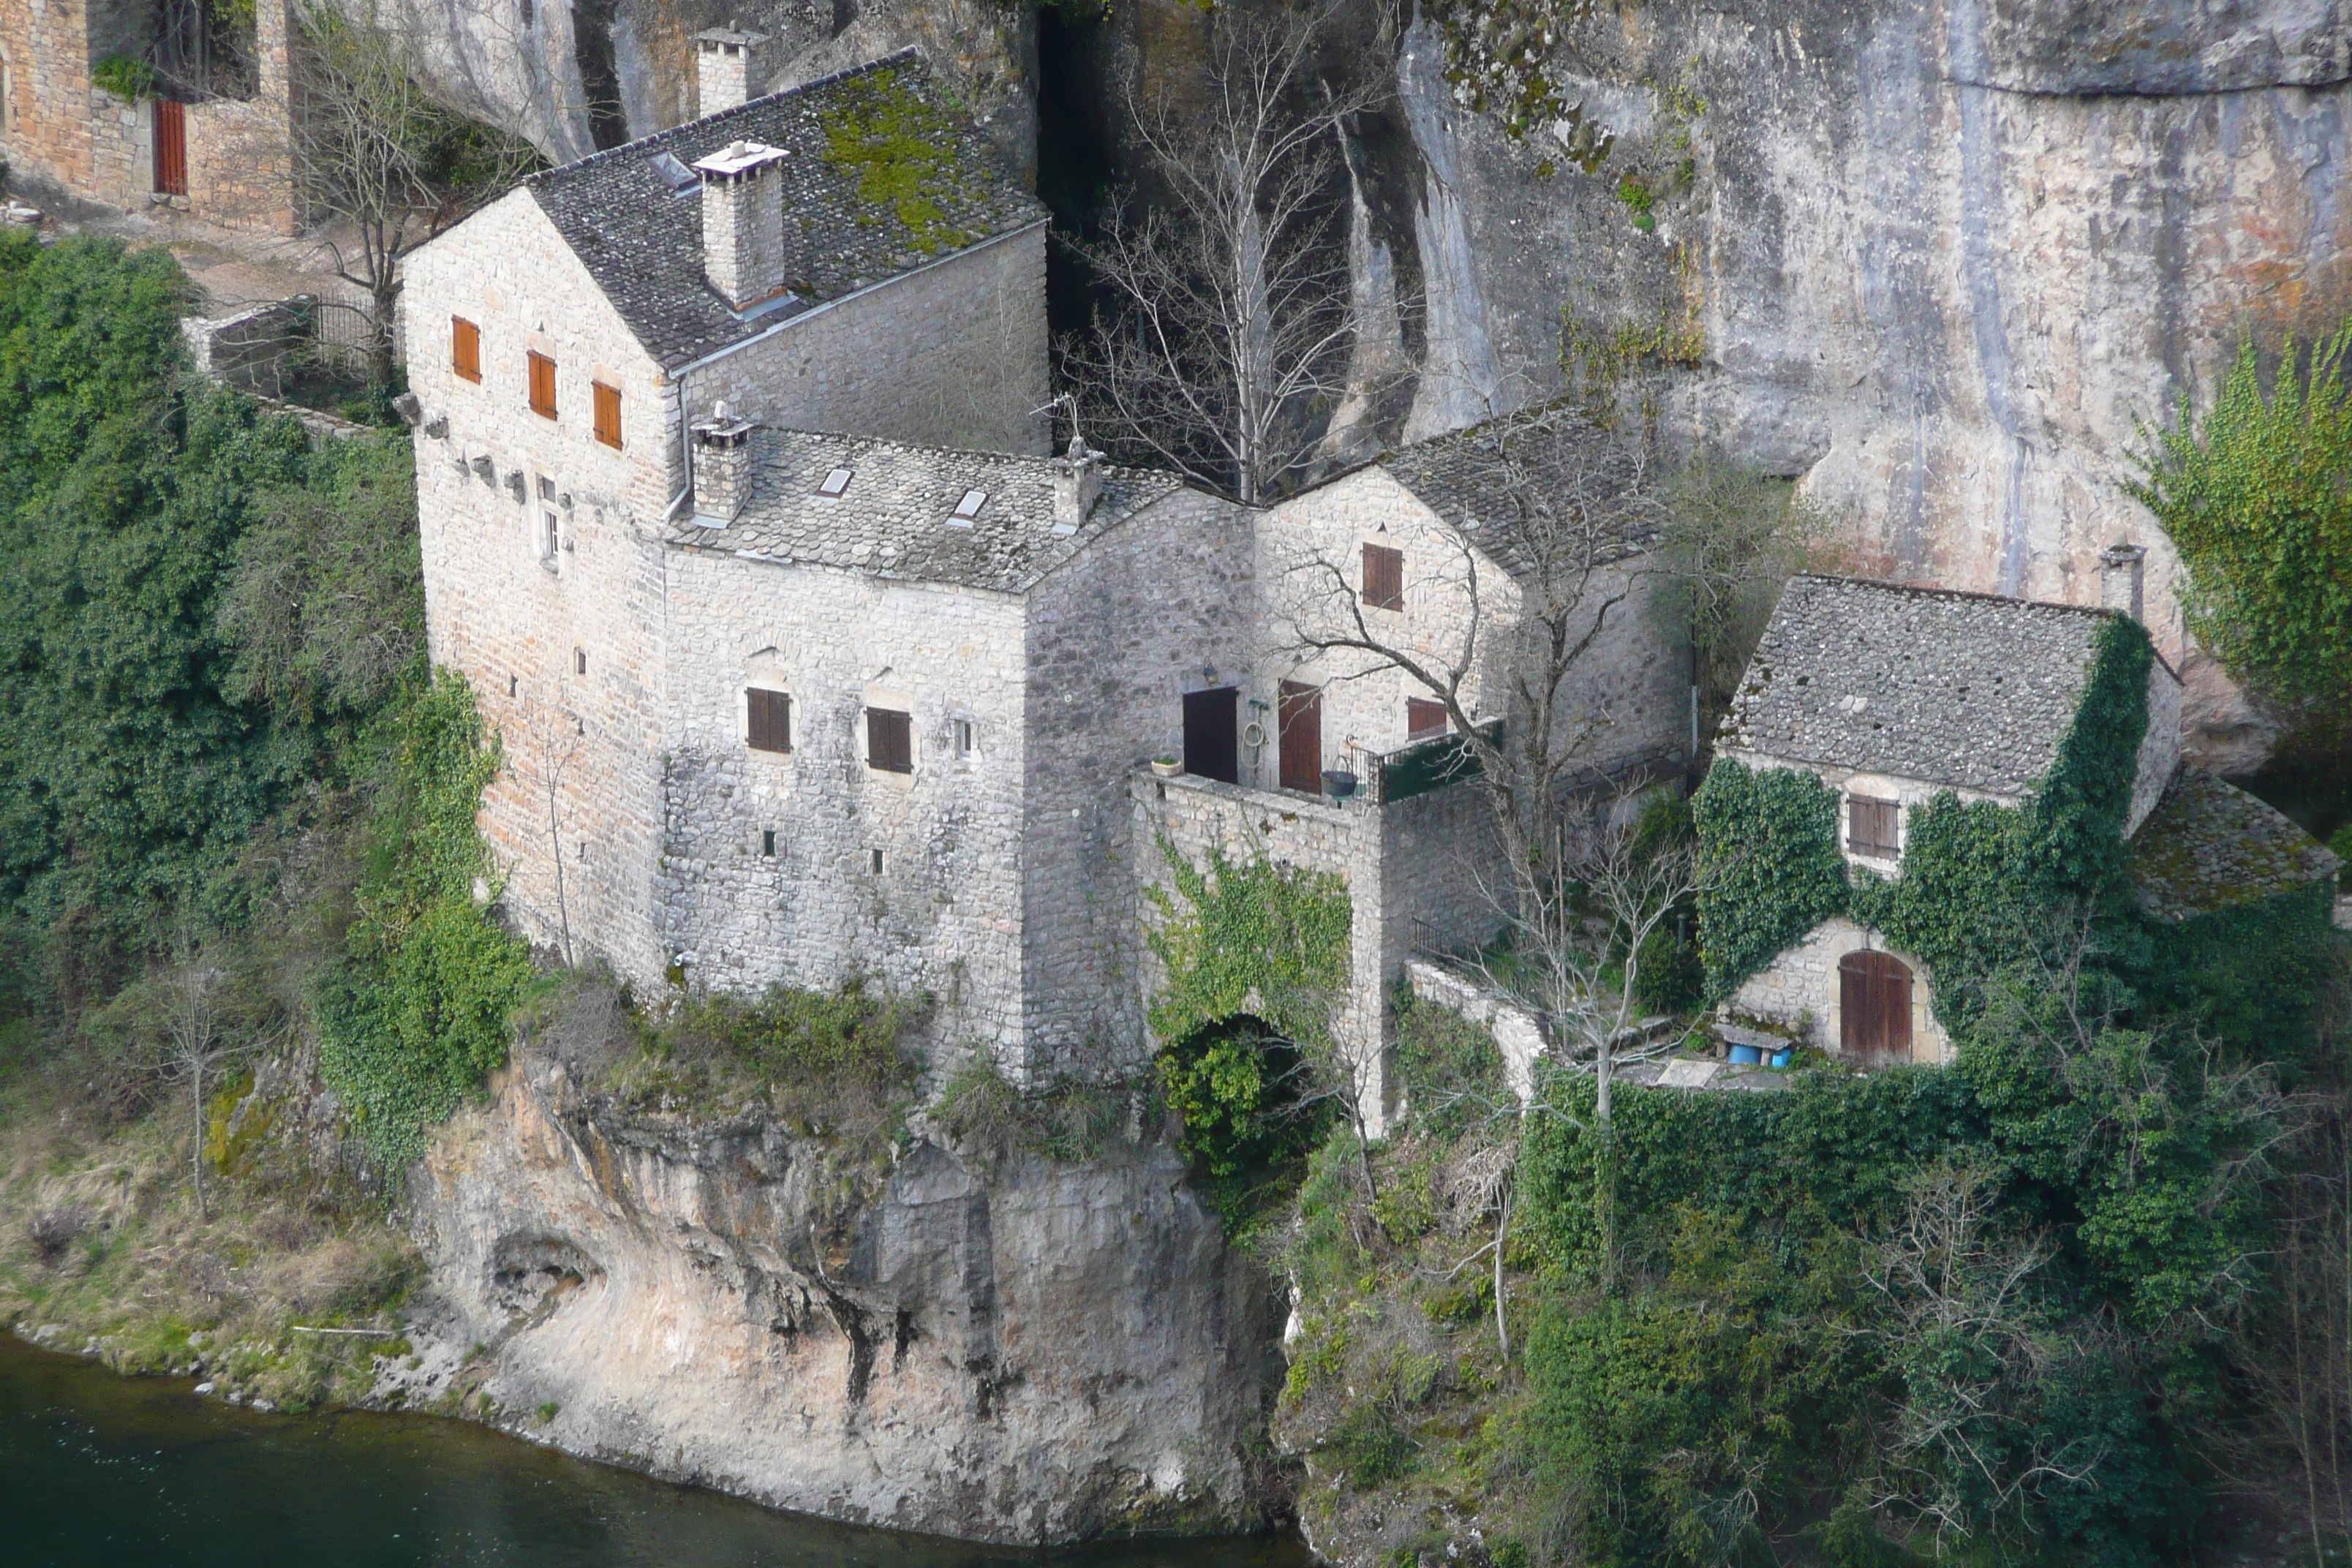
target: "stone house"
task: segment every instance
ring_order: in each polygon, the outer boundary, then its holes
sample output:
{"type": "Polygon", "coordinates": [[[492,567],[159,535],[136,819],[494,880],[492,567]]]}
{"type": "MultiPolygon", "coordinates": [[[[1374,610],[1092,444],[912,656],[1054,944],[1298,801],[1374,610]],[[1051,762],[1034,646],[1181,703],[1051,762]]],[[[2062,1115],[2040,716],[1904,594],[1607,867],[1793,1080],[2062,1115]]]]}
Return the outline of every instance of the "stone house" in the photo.
{"type": "MultiPolygon", "coordinates": [[[[2140,552],[2127,546],[2107,552],[2105,607],[2087,607],[1805,574],[1789,583],[1717,734],[1717,759],[1759,773],[1783,768],[1813,773],[1835,794],[1835,844],[1852,881],[1903,879],[1914,817],[1938,797],[2024,810],[2048,785],[2094,682],[2104,625],[2137,608],[2140,552]]],[[[2160,654],[2153,656],[2144,688],[2145,722],[2120,819],[2149,918],[2178,923],[2334,879],[2334,857],[2267,805],[2180,761],[2180,680],[2160,654]],[[2181,859],[2163,848],[2187,837],[2213,848],[2200,871],[2174,876],[2169,893],[2151,892],[2147,867],[2181,859]],[[2276,840],[2267,870],[2244,863],[2252,846],[2276,840]],[[2209,831],[2217,814],[2232,824],[2225,834],[2209,831]]],[[[1730,1013],[1788,1028],[1857,1065],[1950,1062],[1953,1046],[1935,1006],[1935,977],[1919,954],[1891,947],[1883,932],[1842,914],[1821,921],[1738,983],[1725,1005],[1730,1013]]]]}
{"type": "Polygon", "coordinates": [[[283,235],[297,232],[289,73],[295,26],[288,0],[257,0],[249,25],[235,21],[205,0],[0,0],[0,146],[6,153],[12,183],[45,196],[167,216],[179,212],[220,226],[283,235]],[[133,100],[96,83],[110,61],[142,68],[152,76],[152,89],[133,100]]]}

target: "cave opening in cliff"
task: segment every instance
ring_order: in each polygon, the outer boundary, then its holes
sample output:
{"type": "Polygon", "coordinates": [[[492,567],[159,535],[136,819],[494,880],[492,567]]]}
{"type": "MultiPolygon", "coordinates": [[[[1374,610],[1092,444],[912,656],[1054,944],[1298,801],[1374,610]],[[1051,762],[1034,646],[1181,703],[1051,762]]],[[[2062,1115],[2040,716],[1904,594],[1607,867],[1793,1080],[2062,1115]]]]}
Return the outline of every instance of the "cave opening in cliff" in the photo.
{"type": "Polygon", "coordinates": [[[630,139],[621,93],[613,33],[617,11],[617,0],[575,0],[573,20],[574,51],[593,144],[599,151],[624,144],[630,139]]]}
{"type": "MultiPolygon", "coordinates": [[[[1038,8],[1038,91],[1037,195],[1052,213],[1056,235],[1075,240],[1098,239],[1102,217],[1115,196],[1116,140],[1110,116],[1110,29],[1106,11],[1080,5],[1046,5],[1038,8]]],[[[1112,297],[1089,267],[1062,245],[1048,248],[1047,302],[1050,328],[1056,336],[1083,328],[1112,297]]]]}

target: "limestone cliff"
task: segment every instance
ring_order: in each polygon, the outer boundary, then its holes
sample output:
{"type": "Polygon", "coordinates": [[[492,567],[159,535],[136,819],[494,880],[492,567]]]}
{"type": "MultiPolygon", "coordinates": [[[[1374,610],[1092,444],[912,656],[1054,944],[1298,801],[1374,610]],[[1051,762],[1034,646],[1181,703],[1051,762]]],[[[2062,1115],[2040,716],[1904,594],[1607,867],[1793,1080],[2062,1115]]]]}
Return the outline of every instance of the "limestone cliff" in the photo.
{"type": "Polygon", "coordinates": [[[581,1090],[572,1068],[536,1055],[502,1072],[488,1106],[467,1110],[442,1131],[411,1186],[415,1231],[431,1267],[410,1397],[457,1394],[506,1426],[583,1455],[834,1518],[1001,1542],[1047,1543],[1104,1532],[1247,1528],[1260,1517],[1246,1453],[1262,1442],[1275,1311],[1265,1279],[1228,1249],[1165,1145],[1128,1141],[1076,1165],[1016,1155],[982,1163],[919,1134],[872,1173],[844,1172],[820,1142],[751,1112],[717,1124],[625,1112],[581,1090]]]}

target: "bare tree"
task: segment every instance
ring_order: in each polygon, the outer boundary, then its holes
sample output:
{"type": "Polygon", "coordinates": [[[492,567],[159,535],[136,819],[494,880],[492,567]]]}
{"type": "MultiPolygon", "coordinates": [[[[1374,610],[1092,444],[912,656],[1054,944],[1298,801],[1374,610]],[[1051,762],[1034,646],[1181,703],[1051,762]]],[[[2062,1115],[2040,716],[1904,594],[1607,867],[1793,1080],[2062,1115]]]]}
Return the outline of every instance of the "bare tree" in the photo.
{"type": "Polygon", "coordinates": [[[530,145],[467,119],[429,92],[415,75],[411,43],[383,11],[351,12],[329,0],[305,0],[297,16],[302,37],[292,57],[293,150],[298,198],[308,215],[324,225],[324,245],[333,276],[366,293],[370,302],[369,376],[379,386],[390,381],[402,262],[408,254],[500,194],[541,162],[530,145]]]}
{"type": "Polygon", "coordinates": [[[581,720],[541,704],[527,723],[523,745],[518,748],[518,777],[545,799],[552,880],[563,962],[568,968],[575,963],[569,923],[563,836],[570,820],[570,803],[563,787],[565,775],[584,743],[581,720]]]}
{"type": "Polygon", "coordinates": [[[1334,87],[1318,73],[1318,59],[1335,6],[1307,12],[1219,9],[1210,16],[1207,61],[1196,91],[1145,93],[1133,68],[1122,79],[1123,101],[1153,179],[1148,201],[1135,194],[1108,220],[1101,242],[1077,247],[1118,301],[1115,310],[1062,345],[1066,372],[1079,388],[1087,416],[1114,446],[1168,463],[1255,505],[1277,493],[1316,458],[1331,406],[1345,394],[1357,323],[1348,270],[1341,139],[1349,118],[1379,101],[1376,86],[1334,87]]]}
{"type": "Polygon", "coordinates": [[[237,1031],[249,1021],[235,977],[186,938],[182,939],[171,965],[153,980],[151,996],[154,1046],[152,1069],[166,1082],[184,1087],[188,1094],[192,1136],[191,1172],[200,1220],[209,1216],[204,1177],[206,1095],[234,1062],[257,1051],[263,1041],[237,1031]]]}

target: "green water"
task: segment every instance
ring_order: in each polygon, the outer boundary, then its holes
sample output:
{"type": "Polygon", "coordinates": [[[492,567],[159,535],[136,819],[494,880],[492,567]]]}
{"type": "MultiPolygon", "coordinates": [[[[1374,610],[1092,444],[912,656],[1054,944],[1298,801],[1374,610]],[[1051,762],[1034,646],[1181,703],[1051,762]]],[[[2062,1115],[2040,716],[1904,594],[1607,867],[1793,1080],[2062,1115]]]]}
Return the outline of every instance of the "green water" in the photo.
{"type": "Polygon", "coordinates": [[[213,1568],[312,1564],[360,1568],[489,1564],[570,1568],[791,1565],[809,1568],[1303,1568],[1305,1555],[1296,1542],[1276,1539],[1102,1546],[1025,1554],[823,1523],[586,1463],[457,1422],[361,1413],[304,1417],[258,1415],[194,1396],[186,1380],[122,1379],[83,1361],[31,1351],[0,1335],[0,1563],[9,1568],[213,1568]]]}

